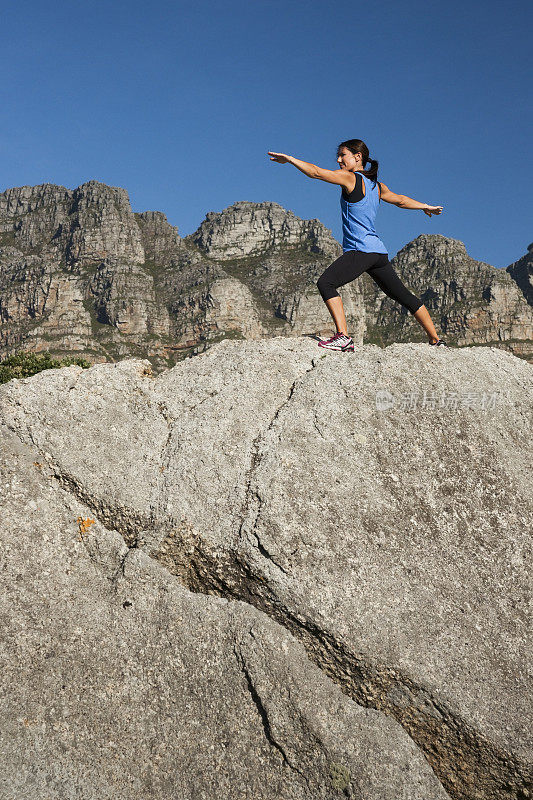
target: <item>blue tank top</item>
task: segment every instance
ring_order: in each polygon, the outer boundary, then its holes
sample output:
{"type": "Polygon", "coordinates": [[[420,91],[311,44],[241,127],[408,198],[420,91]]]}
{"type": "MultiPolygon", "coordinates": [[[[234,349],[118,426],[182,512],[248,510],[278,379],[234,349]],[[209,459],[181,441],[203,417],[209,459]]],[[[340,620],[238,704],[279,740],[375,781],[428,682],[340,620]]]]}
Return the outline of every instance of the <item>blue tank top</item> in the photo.
{"type": "Polygon", "coordinates": [[[343,196],[345,189],[341,194],[341,201],[343,229],[343,252],[351,250],[366,252],[388,253],[387,248],[377,235],[374,225],[379,203],[379,189],[377,183],[370,180],[366,180],[364,175],[360,174],[365,187],[365,196],[357,202],[349,202],[343,196]]]}

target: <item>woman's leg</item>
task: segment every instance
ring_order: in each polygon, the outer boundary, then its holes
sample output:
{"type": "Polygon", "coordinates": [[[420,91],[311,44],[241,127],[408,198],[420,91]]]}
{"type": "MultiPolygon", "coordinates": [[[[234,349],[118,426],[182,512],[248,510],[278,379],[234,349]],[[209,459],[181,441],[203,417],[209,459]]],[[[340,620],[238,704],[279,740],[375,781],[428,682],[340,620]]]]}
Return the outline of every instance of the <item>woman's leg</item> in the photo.
{"type": "Polygon", "coordinates": [[[422,326],[428,335],[431,342],[436,342],[439,338],[435,328],[428,311],[426,307],[423,305],[413,314],[417,320],[422,326]]]}
{"type": "Polygon", "coordinates": [[[317,287],[335,323],[337,332],[347,335],[347,327],[342,300],[336,289],[341,286],[352,281],[368,269],[375,262],[377,257],[375,253],[365,253],[357,251],[347,251],[328,267],[317,281],[317,287]]]}
{"type": "Polygon", "coordinates": [[[383,255],[381,262],[368,270],[368,273],[387,296],[404,306],[410,311],[427,333],[430,341],[437,341],[439,338],[428,311],[420,299],[413,294],[406,288],[388,260],[387,256],[383,255]]]}
{"type": "Polygon", "coordinates": [[[334,321],[337,332],[347,335],[347,325],[342,300],[343,299],[339,295],[325,300],[326,305],[334,321]]]}

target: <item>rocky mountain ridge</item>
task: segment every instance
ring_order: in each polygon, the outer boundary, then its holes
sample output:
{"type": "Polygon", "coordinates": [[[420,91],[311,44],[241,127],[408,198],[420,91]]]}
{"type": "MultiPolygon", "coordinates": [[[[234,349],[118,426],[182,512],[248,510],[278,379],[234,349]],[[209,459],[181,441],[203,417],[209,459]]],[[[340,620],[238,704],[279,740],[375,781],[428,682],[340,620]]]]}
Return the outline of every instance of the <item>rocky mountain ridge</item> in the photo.
{"type": "MultiPolygon", "coordinates": [[[[219,213],[209,212],[197,231],[183,239],[161,212],[133,213],[126,190],[91,181],[73,190],[51,184],[10,189],[0,195],[0,357],[21,349],[48,350],[56,356],[79,354],[94,362],[119,359],[130,356],[148,358],[158,371],[225,338],[260,338],[275,335],[311,335],[331,329],[332,321],[315,285],[320,274],[342,250],[319,220],[302,220],[275,203],[238,202],[219,213]]],[[[423,234],[401,250],[392,263],[406,284],[426,302],[440,333],[455,345],[494,344],[530,360],[533,356],[532,256],[531,252],[503,271],[470,258],[461,242],[438,235],[423,234]]],[[[341,289],[349,326],[357,343],[372,342],[383,346],[394,341],[425,341],[425,334],[408,312],[385,296],[367,275],[341,289]]]]}

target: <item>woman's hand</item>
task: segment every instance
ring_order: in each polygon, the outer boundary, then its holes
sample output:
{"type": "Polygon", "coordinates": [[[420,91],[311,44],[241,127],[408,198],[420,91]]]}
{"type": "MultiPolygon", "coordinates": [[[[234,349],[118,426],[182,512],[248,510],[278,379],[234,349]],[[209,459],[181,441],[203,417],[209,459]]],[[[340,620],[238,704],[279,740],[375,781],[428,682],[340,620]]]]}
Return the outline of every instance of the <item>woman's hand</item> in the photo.
{"type": "Polygon", "coordinates": [[[423,209],[424,213],[430,217],[434,214],[437,215],[441,213],[443,209],[443,207],[439,206],[431,206],[427,205],[426,208],[423,209]]]}
{"type": "Polygon", "coordinates": [[[281,153],[277,153],[271,152],[269,150],[268,155],[271,156],[270,160],[280,163],[290,163],[291,157],[287,155],[281,153]]]}

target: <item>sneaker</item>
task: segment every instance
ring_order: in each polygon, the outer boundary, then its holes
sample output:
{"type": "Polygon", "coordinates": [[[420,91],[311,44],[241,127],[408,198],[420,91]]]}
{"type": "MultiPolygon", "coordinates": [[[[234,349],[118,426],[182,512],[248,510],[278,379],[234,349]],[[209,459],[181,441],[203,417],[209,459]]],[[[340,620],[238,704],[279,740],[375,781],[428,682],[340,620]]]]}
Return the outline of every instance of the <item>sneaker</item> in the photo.
{"type": "Polygon", "coordinates": [[[353,339],[345,334],[338,333],[329,339],[319,341],[318,346],[331,350],[349,352],[354,352],[354,346],[353,339]]]}
{"type": "Polygon", "coordinates": [[[432,346],[447,346],[445,341],[441,339],[439,339],[435,342],[430,342],[428,343],[432,346]]]}

